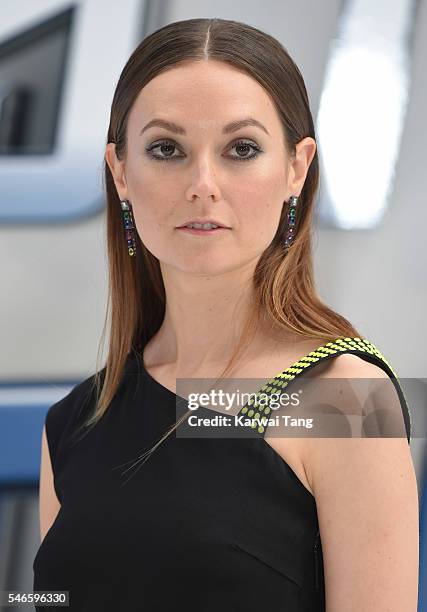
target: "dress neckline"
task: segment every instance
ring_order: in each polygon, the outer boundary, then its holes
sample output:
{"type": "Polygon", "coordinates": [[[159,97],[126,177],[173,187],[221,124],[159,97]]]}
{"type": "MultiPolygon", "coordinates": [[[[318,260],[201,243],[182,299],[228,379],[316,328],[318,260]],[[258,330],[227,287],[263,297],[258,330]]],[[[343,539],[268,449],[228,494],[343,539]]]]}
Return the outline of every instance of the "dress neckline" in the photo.
{"type": "Polygon", "coordinates": [[[144,363],[142,354],[138,354],[139,360],[143,374],[149,379],[152,384],[158,388],[163,392],[168,395],[180,400],[180,404],[182,402],[188,403],[188,400],[178,395],[170,389],[165,386],[152,376],[148,371],[144,363]]]}
{"type": "MultiPolygon", "coordinates": [[[[255,396],[275,391],[281,392],[300,377],[302,373],[312,369],[320,361],[328,360],[336,355],[344,353],[352,353],[382,368],[393,381],[401,401],[405,406],[405,422],[409,444],[411,437],[411,417],[408,403],[398,379],[397,374],[389,362],[374,344],[365,338],[353,337],[338,337],[333,341],[327,342],[302,357],[277,375],[267,379],[266,383],[256,392],[255,396]]],[[[258,407],[256,399],[250,399],[247,404],[240,409],[236,416],[248,416],[252,422],[251,427],[256,428],[257,433],[263,433],[265,429],[264,425],[257,424],[258,417],[267,415],[270,411],[268,405],[265,409],[258,407]]],[[[141,353],[134,352],[142,372],[153,385],[164,393],[175,399],[179,398],[179,404],[188,404],[188,400],[178,395],[155,379],[148,371],[143,362],[143,348],[141,353]]],[[[224,414],[209,407],[209,411],[219,414],[224,414]]]]}
{"type": "MultiPolygon", "coordinates": [[[[288,384],[301,373],[301,368],[296,370],[301,364],[301,360],[310,359],[310,356],[315,355],[317,351],[321,350],[328,346],[330,342],[325,345],[321,345],[313,351],[308,353],[274,376],[270,377],[263,377],[267,382],[254,394],[257,395],[267,389],[271,391],[271,386],[277,381],[281,381],[284,379],[289,379],[288,384]]],[[[144,376],[158,389],[164,394],[175,399],[178,405],[188,405],[188,399],[178,395],[170,389],[161,383],[150,374],[145,365],[143,357],[144,346],[140,351],[132,351],[131,354],[137,361],[144,376]]],[[[242,407],[235,416],[239,416],[248,412],[251,402],[242,407]]],[[[209,407],[209,411],[219,415],[224,415],[223,411],[218,411],[209,407]]],[[[353,340],[353,338],[346,338],[346,340],[353,340]]]]}

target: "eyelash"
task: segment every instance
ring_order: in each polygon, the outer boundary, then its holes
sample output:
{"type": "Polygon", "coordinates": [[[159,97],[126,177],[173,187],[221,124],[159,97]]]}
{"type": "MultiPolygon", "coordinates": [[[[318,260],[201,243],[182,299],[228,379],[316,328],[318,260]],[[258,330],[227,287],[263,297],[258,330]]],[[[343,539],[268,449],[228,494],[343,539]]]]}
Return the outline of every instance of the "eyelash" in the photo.
{"type": "MultiPolygon", "coordinates": [[[[170,157],[160,157],[152,154],[152,151],[157,148],[163,146],[172,145],[176,147],[176,143],[172,140],[165,140],[152,144],[145,149],[147,153],[150,158],[156,161],[172,161],[180,159],[180,156],[170,157]]],[[[262,153],[262,149],[257,145],[252,142],[247,142],[243,140],[238,140],[232,144],[230,148],[238,146],[247,146],[251,147],[256,151],[249,157],[232,157],[233,161],[242,162],[252,160],[257,158],[260,153],[262,153]]]]}

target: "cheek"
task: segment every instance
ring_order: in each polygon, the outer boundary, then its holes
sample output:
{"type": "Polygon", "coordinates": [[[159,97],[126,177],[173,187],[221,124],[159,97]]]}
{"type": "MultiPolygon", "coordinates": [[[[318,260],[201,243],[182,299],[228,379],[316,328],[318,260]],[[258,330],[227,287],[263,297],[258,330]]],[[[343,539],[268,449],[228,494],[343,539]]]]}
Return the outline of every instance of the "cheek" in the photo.
{"type": "Polygon", "coordinates": [[[137,203],[133,208],[136,228],[139,236],[149,250],[160,248],[170,240],[170,234],[173,224],[173,217],[170,202],[161,203],[158,192],[155,196],[148,194],[145,198],[142,194],[137,203]]]}
{"type": "Polygon", "coordinates": [[[236,209],[236,215],[239,221],[239,226],[252,235],[251,237],[258,240],[263,239],[268,242],[272,240],[277,230],[284,204],[283,193],[283,181],[280,186],[280,189],[270,182],[263,184],[257,183],[256,187],[245,194],[239,202],[238,211],[236,209]]]}
{"type": "Polygon", "coordinates": [[[136,173],[129,172],[128,177],[128,183],[135,220],[140,235],[147,232],[156,233],[171,221],[174,204],[170,197],[171,187],[159,184],[158,180],[153,180],[146,172],[136,173]]]}

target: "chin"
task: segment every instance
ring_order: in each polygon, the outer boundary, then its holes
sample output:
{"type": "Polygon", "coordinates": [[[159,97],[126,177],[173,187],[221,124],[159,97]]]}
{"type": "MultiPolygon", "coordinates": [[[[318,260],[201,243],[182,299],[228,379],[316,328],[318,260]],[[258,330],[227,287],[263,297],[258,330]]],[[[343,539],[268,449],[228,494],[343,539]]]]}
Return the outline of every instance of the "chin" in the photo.
{"type": "Polygon", "coordinates": [[[186,274],[205,276],[215,276],[228,272],[237,266],[230,263],[230,260],[225,260],[222,254],[216,261],[216,259],[206,253],[203,257],[176,257],[171,261],[166,264],[169,267],[186,274]]]}

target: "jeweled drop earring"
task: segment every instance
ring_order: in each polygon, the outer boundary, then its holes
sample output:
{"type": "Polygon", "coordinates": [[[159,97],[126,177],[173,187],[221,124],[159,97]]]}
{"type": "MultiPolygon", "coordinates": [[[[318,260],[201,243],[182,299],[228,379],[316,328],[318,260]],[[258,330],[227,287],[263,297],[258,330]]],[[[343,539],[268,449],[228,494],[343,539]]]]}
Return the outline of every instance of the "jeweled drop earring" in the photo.
{"type": "Polygon", "coordinates": [[[293,195],[290,198],[288,202],[289,206],[288,219],[288,227],[287,232],[284,243],[285,248],[288,248],[291,244],[294,238],[295,233],[296,217],[296,208],[298,200],[298,197],[293,195]]]}
{"type": "Polygon", "coordinates": [[[125,237],[127,244],[129,256],[135,256],[136,252],[136,245],[134,229],[135,229],[132,207],[131,203],[126,199],[121,201],[121,206],[123,217],[123,222],[125,233],[125,237]]]}

